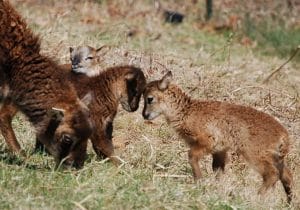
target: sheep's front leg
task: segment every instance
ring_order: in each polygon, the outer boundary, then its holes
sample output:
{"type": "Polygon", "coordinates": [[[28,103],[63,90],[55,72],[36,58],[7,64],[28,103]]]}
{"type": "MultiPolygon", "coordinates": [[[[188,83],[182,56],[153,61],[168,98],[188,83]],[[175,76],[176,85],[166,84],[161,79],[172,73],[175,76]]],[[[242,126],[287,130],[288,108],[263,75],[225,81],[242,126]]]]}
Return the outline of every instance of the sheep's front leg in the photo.
{"type": "Polygon", "coordinates": [[[17,112],[17,110],[10,101],[5,101],[0,109],[0,129],[3,136],[7,144],[12,151],[13,152],[18,154],[25,155],[25,153],[21,151],[21,149],[20,145],[17,140],[14,132],[12,126],[12,120],[14,116],[17,112]]]}

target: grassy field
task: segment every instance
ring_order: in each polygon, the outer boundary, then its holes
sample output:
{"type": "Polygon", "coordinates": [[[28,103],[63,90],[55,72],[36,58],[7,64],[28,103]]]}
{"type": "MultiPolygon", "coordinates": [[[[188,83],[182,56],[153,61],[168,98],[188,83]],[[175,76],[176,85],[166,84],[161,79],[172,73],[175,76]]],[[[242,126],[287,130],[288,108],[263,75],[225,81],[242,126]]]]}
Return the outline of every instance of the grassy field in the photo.
{"type": "MultiPolygon", "coordinates": [[[[295,198],[291,206],[287,206],[284,190],[279,182],[264,196],[259,196],[257,192],[262,181],[260,176],[252,169],[245,165],[242,159],[231,156],[232,161],[226,167],[226,173],[217,178],[211,168],[211,158],[207,157],[200,162],[203,173],[203,177],[198,183],[194,183],[190,166],[187,159],[187,147],[162,118],[149,123],[144,121],[141,114],[143,103],[136,113],[128,113],[120,109],[114,124],[113,139],[117,154],[124,163],[117,168],[106,160],[98,160],[89,144],[89,155],[84,168],[78,171],[74,170],[54,171],[54,159],[46,155],[37,154],[31,155],[35,141],[34,130],[20,113],[14,120],[14,128],[18,138],[29,157],[25,159],[13,156],[9,153],[2,137],[0,147],[0,209],[217,209],[299,209],[300,183],[300,110],[299,101],[300,81],[299,62],[290,62],[269,80],[265,81],[272,71],[285,62],[287,58],[280,58],[273,54],[268,56],[252,46],[241,44],[239,37],[230,32],[219,34],[215,32],[200,29],[195,13],[189,14],[183,23],[178,25],[171,25],[163,22],[161,14],[155,10],[151,1],[100,1],[96,2],[64,1],[13,0],[11,1],[25,18],[34,32],[41,35],[43,53],[52,57],[60,63],[69,62],[69,47],[81,45],[101,46],[105,44],[111,46],[103,58],[102,68],[114,65],[131,64],[141,67],[149,80],[160,78],[167,70],[172,70],[176,82],[193,97],[202,99],[228,101],[251,106],[275,116],[288,130],[292,139],[291,150],[286,160],[293,173],[295,198]]],[[[185,10],[194,9],[191,5],[180,8],[180,1],[169,1],[177,3],[177,7],[185,10]]],[[[166,3],[164,7],[170,6],[166,3]]]]}

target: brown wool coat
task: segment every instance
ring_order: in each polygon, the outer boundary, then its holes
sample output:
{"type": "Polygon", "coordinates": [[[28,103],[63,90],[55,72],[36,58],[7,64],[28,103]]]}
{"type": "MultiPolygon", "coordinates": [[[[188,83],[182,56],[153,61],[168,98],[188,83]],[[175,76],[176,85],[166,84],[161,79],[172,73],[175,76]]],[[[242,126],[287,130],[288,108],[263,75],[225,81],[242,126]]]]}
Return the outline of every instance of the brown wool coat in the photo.
{"type": "MultiPolygon", "coordinates": [[[[69,147],[62,145],[66,135],[75,144],[85,142],[91,133],[91,124],[88,115],[88,111],[86,107],[78,98],[73,85],[60,75],[61,69],[54,61],[47,57],[40,54],[40,42],[38,36],[34,35],[14,8],[10,5],[8,1],[0,1],[0,53],[1,57],[0,64],[0,76],[5,75],[5,79],[1,78],[9,86],[9,93],[7,97],[16,107],[26,115],[37,131],[37,135],[41,141],[45,144],[49,151],[55,156],[57,163],[69,153],[69,147]],[[61,123],[53,122],[53,115],[48,115],[52,108],[56,108],[63,111],[64,116],[61,123]]],[[[6,141],[14,152],[20,152],[20,146],[15,139],[9,138],[14,135],[10,133],[8,136],[3,134],[6,141]]],[[[6,115],[2,111],[1,115],[6,115]]]]}
{"type": "Polygon", "coordinates": [[[154,81],[147,84],[144,94],[144,98],[145,104],[143,112],[144,119],[153,119],[161,114],[165,117],[169,125],[173,127],[189,146],[189,161],[192,167],[195,179],[201,178],[201,173],[198,161],[202,159],[205,155],[212,155],[213,159],[213,170],[224,170],[227,159],[227,154],[229,150],[233,151],[242,156],[250,166],[260,173],[263,179],[263,184],[259,192],[263,193],[272,186],[279,180],[281,181],[287,194],[288,202],[292,200],[292,176],[290,170],[285,166],[284,159],[288,153],[290,143],[288,134],[286,130],[274,117],[250,107],[243,106],[230,103],[215,101],[202,101],[191,98],[187,95],[175,84],[170,84],[172,76],[171,71],[160,80],[154,81]]]}

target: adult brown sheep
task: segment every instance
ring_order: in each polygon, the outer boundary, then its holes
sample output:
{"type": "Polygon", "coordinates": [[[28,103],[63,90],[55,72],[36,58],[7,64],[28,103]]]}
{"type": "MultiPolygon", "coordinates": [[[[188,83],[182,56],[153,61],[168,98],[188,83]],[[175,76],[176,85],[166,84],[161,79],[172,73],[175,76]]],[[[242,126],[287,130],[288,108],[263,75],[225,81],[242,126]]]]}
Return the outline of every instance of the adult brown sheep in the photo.
{"type": "MultiPolygon", "coordinates": [[[[39,140],[45,145],[47,149],[55,158],[57,164],[71,156],[74,161],[74,165],[78,167],[82,166],[83,162],[77,162],[77,155],[79,159],[82,154],[76,150],[80,150],[82,144],[86,144],[87,141],[92,132],[92,123],[89,117],[89,112],[87,105],[91,99],[89,95],[80,101],[72,84],[62,77],[60,68],[54,61],[40,53],[40,41],[38,37],[32,33],[16,10],[12,7],[8,1],[0,0],[0,73],[2,84],[0,84],[3,88],[3,83],[9,90],[6,95],[2,90],[2,98],[9,101],[28,117],[29,120],[35,128],[39,140]]],[[[20,152],[21,148],[17,141],[10,137],[14,134],[1,131],[5,139],[13,152],[20,152]]],[[[10,119],[1,116],[1,124],[10,119]]]]}

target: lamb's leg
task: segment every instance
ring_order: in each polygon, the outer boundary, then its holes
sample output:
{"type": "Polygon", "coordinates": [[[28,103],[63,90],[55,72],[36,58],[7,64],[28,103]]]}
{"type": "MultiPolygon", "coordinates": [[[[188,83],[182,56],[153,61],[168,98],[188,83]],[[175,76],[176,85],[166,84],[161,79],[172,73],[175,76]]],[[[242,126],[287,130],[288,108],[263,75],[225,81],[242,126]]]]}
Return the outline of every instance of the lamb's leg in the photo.
{"type": "Polygon", "coordinates": [[[291,172],[285,165],[283,169],[280,173],[280,179],[281,181],[287,196],[287,201],[289,204],[292,200],[293,195],[292,193],[292,189],[291,191],[293,181],[291,172]]]}
{"type": "Polygon", "coordinates": [[[112,141],[112,132],[113,130],[112,123],[108,123],[106,126],[105,130],[95,129],[95,130],[91,138],[91,139],[93,146],[94,149],[99,158],[104,158],[108,157],[115,165],[119,165],[120,163],[119,159],[115,157],[114,156],[114,149],[112,141]]]}
{"type": "Polygon", "coordinates": [[[219,170],[224,171],[225,169],[225,167],[227,159],[227,150],[225,149],[220,151],[212,153],[213,158],[212,167],[213,167],[213,171],[221,171],[219,170]]]}
{"type": "Polygon", "coordinates": [[[279,171],[276,167],[273,161],[273,158],[270,153],[270,157],[269,155],[265,155],[262,157],[256,157],[256,159],[254,162],[256,168],[261,175],[263,179],[263,183],[261,187],[258,192],[258,193],[262,195],[266,193],[266,192],[269,188],[274,186],[275,184],[279,179],[279,171]]]}
{"type": "Polygon", "coordinates": [[[201,177],[201,173],[199,164],[199,160],[203,157],[205,153],[203,148],[195,147],[191,147],[188,154],[189,162],[192,168],[194,179],[196,181],[200,179],[201,177]]]}
{"type": "Polygon", "coordinates": [[[291,188],[292,188],[293,180],[291,172],[286,166],[284,162],[284,157],[275,157],[274,160],[276,166],[279,172],[279,178],[283,186],[287,196],[287,202],[290,203],[291,201],[293,196],[291,188]]]}

